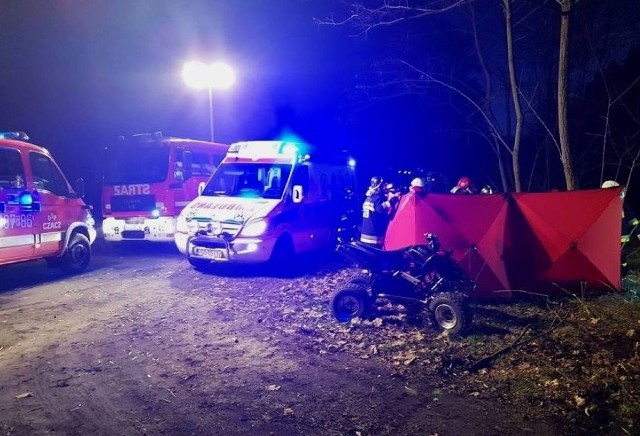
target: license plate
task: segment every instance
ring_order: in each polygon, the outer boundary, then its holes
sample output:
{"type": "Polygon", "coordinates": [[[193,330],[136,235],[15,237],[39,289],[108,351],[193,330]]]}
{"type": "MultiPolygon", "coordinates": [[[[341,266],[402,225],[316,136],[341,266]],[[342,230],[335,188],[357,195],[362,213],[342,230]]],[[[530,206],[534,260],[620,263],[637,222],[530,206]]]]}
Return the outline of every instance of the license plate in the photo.
{"type": "Polygon", "coordinates": [[[124,228],[124,230],[136,231],[140,231],[144,230],[144,224],[129,224],[125,223],[124,228]]]}
{"type": "Polygon", "coordinates": [[[225,251],[221,249],[216,249],[200,247],[194,247],[194,254],[203,257],[211,259],[225,259],[225,251]]]}

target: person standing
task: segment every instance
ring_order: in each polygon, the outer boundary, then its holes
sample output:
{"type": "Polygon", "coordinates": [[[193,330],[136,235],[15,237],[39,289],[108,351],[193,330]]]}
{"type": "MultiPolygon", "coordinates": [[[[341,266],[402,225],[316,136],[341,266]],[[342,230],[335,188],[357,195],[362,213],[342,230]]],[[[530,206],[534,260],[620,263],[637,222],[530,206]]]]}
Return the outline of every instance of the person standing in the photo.
{"type": "Polygon", "coordinates": [[[457,184],[449,191],[453,194],[474,194],[478,193],[472,182],[470,178],[466,176],[462,176],[459,180],[457,184]]]}
{"type": "MultiPolygon", "coordinates": [[[[631,241],[631,235],[634,234],[637,228],[640,223],[633,212],[633,211],[624,200],[625,194],[624,188],[620,195],[623,202],[622,218],[621,227],[621,233],[622,261],[621,259],[622,275],[624,276],[628,269],[628,264],[627,257],[631,250],[636,246],[637,240],[631,241]],[[632,245],[628,243],[633,242],[632,245]]],[[[613,180],[607,180],[601,186],[603,189],[619,187],[619,183],[613,180]]]]}
{"type": "Polygon", "coordinates": [[[366,193],[366,197],[362,207],[362,221],[360,242],[379,248],[383,248],[384,239],[389,222],[389,216],[390,204],[383,191],[383,181],[381,177],[374,176],[366,193]]]}

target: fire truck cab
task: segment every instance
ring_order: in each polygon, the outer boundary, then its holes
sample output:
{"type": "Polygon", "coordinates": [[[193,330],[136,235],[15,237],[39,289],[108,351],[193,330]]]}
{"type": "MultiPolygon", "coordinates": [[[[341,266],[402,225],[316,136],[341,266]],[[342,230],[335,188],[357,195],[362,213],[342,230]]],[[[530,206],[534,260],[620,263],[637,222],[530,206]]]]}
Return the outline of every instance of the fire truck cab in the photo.
{"type": "Polygon", "coordinates": [[[307,144],[278,141],[249,141],[232,144],[225,158],[204,188],[200,196],[187,205],[178,218],[175,242],[179,250],[197,270],[222,262],[257,263],[272,261],[286,261],[294,254],[331,246],[340,232],[348,228],[358,214],[355,199],[355,163],[346,153],[323,153],[307,144]]]}
{"type": "Polygon", "coordinates": [[[164,136],[159,132],[149,134],[141,134],[126,138],[120,137],[117,143],[105,149],[102,196],[103,214],[102,231],[106,241],[142,240],[173,242],[177,216],[184,206],[198,195],[198,186],[209,179],[215,168],[224,157],[230,146],[223,144],[164,136]]]}
{"type": "Polygon", "coordinates": [[[48,151],[44,148],[28,143],[28,136],[21,132],[0,133],[0,265],[8,264],[37,259],[46,259],[49,265],[59,267],[70,273],[79,273],[86,269],[89,264],[91,256],[91,246],[96,238],[95,224],[89,207],[82,200],[84,185],[82,179],[78,180],[76,191],[72,188],[48,151]]]}

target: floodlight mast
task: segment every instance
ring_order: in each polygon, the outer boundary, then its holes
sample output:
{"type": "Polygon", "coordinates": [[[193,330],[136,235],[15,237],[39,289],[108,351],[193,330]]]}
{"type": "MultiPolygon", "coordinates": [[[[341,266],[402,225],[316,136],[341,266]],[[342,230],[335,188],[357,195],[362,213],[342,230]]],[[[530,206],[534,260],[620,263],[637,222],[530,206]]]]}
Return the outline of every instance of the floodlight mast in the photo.
{"type": "Polygon", "coordinates": [[[215,62],[211,64],[206,64],[199,61],[190,61],[185,64],[182,71],[182,76],[187,86],[197,90],[207,89],[209,100],[209,115],[210,141],[214,143],[213,103],[213,89],[225,90],[230,88],[235,82],[236,77],[233,68],[224,62],[215,62]]]}

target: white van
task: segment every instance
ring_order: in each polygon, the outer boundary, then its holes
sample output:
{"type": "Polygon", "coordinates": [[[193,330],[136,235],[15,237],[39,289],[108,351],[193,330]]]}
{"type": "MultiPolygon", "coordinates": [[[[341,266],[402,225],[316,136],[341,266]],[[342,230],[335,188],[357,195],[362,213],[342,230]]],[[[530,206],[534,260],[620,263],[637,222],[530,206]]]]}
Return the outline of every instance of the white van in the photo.
{"type": "Polygon", "coordinates": [[[44,148],[28,143],[28,136],[22,132],[0,133],[0,265],[38,259],[46,259],[50,266],[57,266],[70,273],[80,273],[89,265],[91,254],[91,246],[96,238],[95,224],[88,205],[82,200],[84,184],[80,178],[74,191],[48,151],[44,148]]]}
{"type": "Polygon", "coordinates": [[[255,263],[284,260],[295,254],[333,245],[339,232],[351,226],[357,214],[355,199],[355,163],[346,153],[323,153],[307,144],[276,141],[249,141],[232,144],[226,156],[198,197],[187,205],[178,217],[175,241],[178,248],[196,269],[218,262],[238,262],[255,263]]]}

